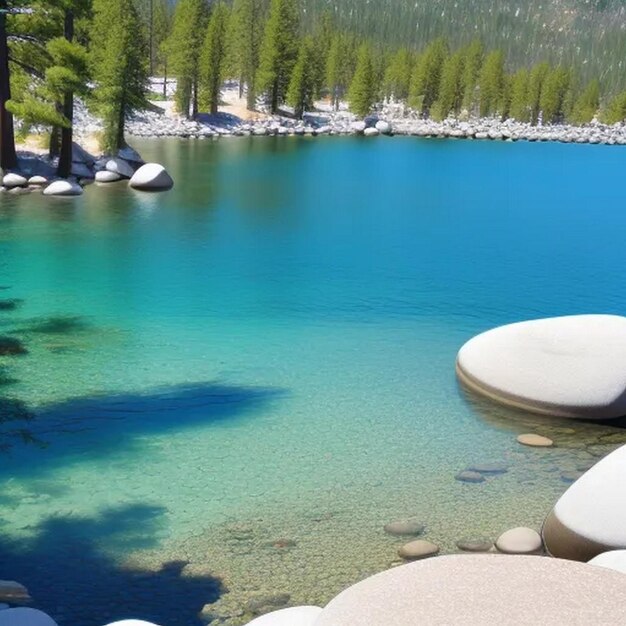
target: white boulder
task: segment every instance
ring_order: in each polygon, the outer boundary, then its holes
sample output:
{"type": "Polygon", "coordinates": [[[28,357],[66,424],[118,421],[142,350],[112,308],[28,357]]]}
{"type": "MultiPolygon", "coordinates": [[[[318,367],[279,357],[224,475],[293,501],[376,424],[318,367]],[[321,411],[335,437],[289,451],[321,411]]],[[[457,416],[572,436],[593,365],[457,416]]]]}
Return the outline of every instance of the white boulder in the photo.
{"type": "Polygon", "coordinates": [[[151,191],[166,190],[172,188],[174,184],[173,180],[163,166],[157,163],[147,163],[139,168],[130,179],[129,184],[132,188],[151,191]]]}
{"type": "Polygon", "coordinates": [[[626,474],[626,446],[622,446],[598,462],[573,483],[557,502],[544,523],[543,537],[546,548],[550,554],[557,557],[583,561],[588,561],[599,554],[613,550],[626,549],[626,492],[624,485],[626,474]]]}
{"type": "Polygon", "coordinates": [[[496,541],[495,545],[499,552],[509,554],[536,554],[541,552],[543,547],[541,536],[535,530],[524,527],[517,527],[509,530],[501,534],[496,541]]]}
{"type": "Polygon", "coordinates": [[[113,157],[106,162],[105,167],[106,170],[116,173],[125,178],[131,178],[135,172],[134,168],[125,160],[117,157],[113,157]]]}
{"type": "Polygon", "coordinates": [[[0,611],[0,626],[57,626],[56,622],[49,616],[41,611],[31,608],[12,608],[0,611]]]}
{"type": "Polygon", "coordinates": [[[455,555],[438,557],[392,568],[358,583],[331,600],[315,622],[315,626],[415,626],[419,624],[438,626],[454,624],[566,624],[581,626],[592,624],[626,624],[626,588],[624,574],[575,562],[531,556],[497,555],[455,555]]]}
{"type": "Polygon", "coordinates": [[[368,137],[375,136],[376,136],[380,134],[377,128],[371,127],[370,128],[366,128],[363,132],[364,136],[368,137]]]}
{"type": "Polygon", "coordinates": [[[522,322],[496,328],[474,337],[460,349],[457,359],[457,373],[460,380],[471,389],[500,402],[543,414],[586,419],[606,419],[626,416],[626,317],[611,315],[579,315],[522,322]]]}
{"type": "Polygon", "coordinates": [[[366,123],[363,121],[356,121],[352,123],[351,128],[353,132],[358,133],[362,133],[365,131],[366,127],[366,123]]]}
{"type": "Polygon", "coordinates": [[[299,607],[292,607],[273,612],[259,617],[248,623],[248,626],[313,626],[317,618],[322,612],[321,608],[313,606],[301,606],[299,607]]]}
{"type": "Polygon", "coordinates": [[[28,185],[38,186],[47,185],[49,181],[48,180],[48,179],[43,176],[39,175],[34,175],[29,178],[27,182],[28,182],[28,185]]]}
{"type": "Polygon", "coordinates": [[[158,626],[156,624],[142,620],[132,619],[123,619],[125,620],[117,621],[104,626],[158,626]]]}
{"type": "Polygon", "coordinates": [[[123,177],[116,172],[113,172],[105,169],[95,173],[95,181],[98,182],[104,182],[102,183],[119,181],[123,177]]]}
{"type": "Polygon", "coordinates": [[[19,174],[10,172],[4,175],[2,182],[3,186],[9,189],[15,187],[23,186],[27,184],[27,178],[19,174]]]}
{"type": "Polygon", "coordinates": [[[384,120],[380,120],[376,122],[375,127],[381,134],[390,134],[392,130],[391,124],[388,121],[384,120]]]}
{"type": "Polygon", "coordinates": [[[66,180],[57,180],[49,185],[43,190],[43,194],[49,196],[77,196],[82,195],[83,191],[82,187],[76,183],[66,180]]]}
{"type": "Polygon", "coordinates": [[[590,566],[591,565],[608,568],[626,574],[626,550],[616,550],[612,551],[606,552],[600,554],[589,561],[590,566]]]}

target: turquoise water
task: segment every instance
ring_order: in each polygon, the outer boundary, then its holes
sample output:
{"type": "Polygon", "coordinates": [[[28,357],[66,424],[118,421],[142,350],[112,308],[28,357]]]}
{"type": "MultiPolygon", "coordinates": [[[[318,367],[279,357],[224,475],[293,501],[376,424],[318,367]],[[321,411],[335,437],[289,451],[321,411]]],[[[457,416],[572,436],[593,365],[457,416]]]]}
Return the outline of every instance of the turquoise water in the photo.
{"type": "Polygon", "coordinates": [[[172,193],[138,194],[121,185],[88,187],[82,199],[53,201],[37,196],[0,198],[0,298],[22,300],[0,314],[0,335],[21,338],[29,354],[0,358],[0,390],[3,431],[26,427],[35,443],[4,435],[13,447],[0,456],[0,578],[19,578],[62,626],[94,626],[130,615],[174,626],[208,622],[238,625],[269,606],[260,596],[283,594],[275,603],[324,603],[345,586],[394,563],[401,540],[383,534],[384,523],[416,515],[426,523],[426,537],[450,552],[459,538],[494,537],[511,525],[538,525],[567,484],[563,473],[579,471],[625,438],[615,426],[543,420],[478,401],[458,387],[454,373],[455,352],[471,336],[496,325],[541,316],[596,312],[625,314],[626,215],[622,183],[626,151],[603,146],[394,139],[325,138],[307,139],[242,138],[219,141],[133,141],[145,159],[164,162],[177,183],[172,193]],[[510,471],[479,484],[458,483],[454,474],[477,461],[506,461],[510,471]],[[552,450],[521,449],[514,436],[530,429],[552,435],[559,447],[552,450]]]}

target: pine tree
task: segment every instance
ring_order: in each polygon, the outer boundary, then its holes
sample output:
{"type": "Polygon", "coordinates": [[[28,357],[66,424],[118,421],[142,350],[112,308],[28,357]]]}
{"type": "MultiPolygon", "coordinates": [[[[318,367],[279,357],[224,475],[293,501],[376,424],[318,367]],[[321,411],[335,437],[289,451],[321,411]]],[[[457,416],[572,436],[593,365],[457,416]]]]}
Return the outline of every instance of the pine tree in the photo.
{"type": "Polygon", "coordinates": [[[348,98],[351,110],[356,114],[363,117],[369,113],[375,101],[376,94],[374,88],[374,80],[371,53],[368,44],[362,44],[359,49],[357,64],[355,73],[349,88],[348,98]]]}
{"type": "Polygon", "coordinates": [[[256,105],[256,77],[259,60],[259,54],[263,31],[263,21],[264,5],[263,0],[235,0],[232,12],[231,25],[229,31],[229,70],[239,79],[240,95],[243,95],[243,86],[246,85],[247,93],[247,108],[252,111],[256,105]]]}
{"type": "Polygon", "coordinates": [[[521,122],[530,122],[529,81],[530,76],[527,69],[521,69],[513,75],[511,82],[511,99],[509,112],[509,116],[514,119],[521,122]]]}
{"type": "Polygon", "coordinates": [[[213,7],[201,56],[200,81],[200,105],[212,114],[217,113],[225,63],[227,30],[230,12],[227,6],[219,0],[213,7]]]}
{"type": "Polygon", "coordinates": [[[438,99],[443,66],[448,55],[448,45],[444,38],[438,38],[429,45],[419,60],[411,80],[411,94],[410,98],[414,106],[421,101],[421,111],[423,115],[428,115],[433,104],[438,99]]]}
{"type": "Polygon", "coordinates": [[[540,105],[543,121],[552,124],[561,121],[565,115],[565,110],[564,105],[571,81],[571,74],[570,70],[558,66],[547,75],[541,92],[540,105]]]}
{"type": "Polygon", "coordinates": [[[489,53],[481,70],[479,78],[479,112],[481,117],[487,117],[496,114],[501,108],[505,85],[504,58],[502,51],[497,50],[489,53]]]}
{"type": "Polygon", "coordinates": [[[603,123],[611,125],[626,121],[626,91],[625,91],[613,97],[609,102],[606,108],[601,115],[601,120],[603,123]]]}
{"type": "Polygon", "coordinates": [[[259,89],[267,93],[271,112],[276,113],[280,104],[284,101],[291,76],[298,54],[299,15],[295,0],[272,0],[268,20],[266,24],[261,47],[258,80],[259,89]]]}
{"type": "Polygon", "coordinates": [[[312,107],[317,87],[318,73],[315,56],[315,43],[312,37],[304,37],[301,43],[297,61],[292,74],[287,94],[287,103],[294,108],[294,113],[297,118],[302,118],[304,112],[312,107]]]}
{"type": "Polygon", "coordinates": [[[532,125],[537,125],[539,119],[541,96],[545,80],[550,71],[549,63],[543,62],[535,65],[531,70],[529,78],[528,94],[528,98],[530,110],[530,121],[532,125]]]}
{"type": "Polygon", "coordinates": [[[402,48],[395,53],[392,57],[385,73],[383,90],[386,97],[389,98],[393,97],[397,101],[402,101],[407,100],[409,93],[409,88],[412,62],[411,55],[408,49],[402,48]]]}
{"type": "Polygon", "coordinates": [[[315,25],[312,43],[313,43],[313,54],[312,58],[315,86],[315,95],[319,97],[323,89],[326,73],[327,62],[332,43],[335,30],[331,13],[325,10],[317,21],[315,25]]]}
{"type": "Polygon", "coordinates": [[[480,73],[484,58],[484,49],[481,40],[474,40],[465,50],[464,54],[465,58],[463,81],[463,100],[462,107],[471,113],[473,111],[476,98],[476,90],[480,73]]]}
{"type": "Polygon", "coordinates": [[[94,0],[93,7],[94,15],[91,36],[90,56],[93,78],[96,85],[94,91],[94,105],[97,112],[103,118],[104,124],[103,149],[112,153],[125,146],[124,131],[126,118],[134,112],[147,107],[147,46],[143,39],[138,15],[133,3],[126,0],[94,0]]]}
{"type": "Polygon", "coordinates": [[[439,96],[432,109],[432,115],[435,119],[442,120],[446,118],[451,112],[458,114],[461,109],[464,95],[463,84],[465,58],[463,51],[457,51],[456,53],[448,57],[443,66],[439,92],[439,96]]]}
{"type": "Polygon", "coordinates": [[[200,69],[200,57],[204,36],[206,32],[207,9],[206,0],[179,0],[175,8],[172,30],[166,44],[168,63],[177,80],[177,87],[175,99],[178,111],[185,116],[195,117],[198,112],[198,96],[200,69]]]}
{"type": "Polygon", "coordinates": [[[600,88],[598,80],[591,80],[576,100],[570,118],[571,122],[578,125],[590,123],[596,115],[600,105],[600,88]]]}

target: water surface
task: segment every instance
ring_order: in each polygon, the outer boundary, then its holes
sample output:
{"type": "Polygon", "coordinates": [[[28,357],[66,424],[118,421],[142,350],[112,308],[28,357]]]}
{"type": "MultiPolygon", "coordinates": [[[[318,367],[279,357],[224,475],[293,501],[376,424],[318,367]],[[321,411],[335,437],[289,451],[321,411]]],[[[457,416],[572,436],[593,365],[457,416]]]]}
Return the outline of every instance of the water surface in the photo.
{"type": "Polygon", "coordinates": [[[0,196],[0,300],[20,299],[13,310],[0,311],[0,334],[22,339],[30,354],[0,358],[0,413],[14,417],[2,429],[26,428],[34,444],[4,435],[13,446],[0,457],[0,577],[21,580],[62,626],[94,626],[130,615],[173,626],[186,626],[220,616],[217,623],[240,624],[251,616],[247,609],[266,610],[264,595],[289,594],[289,603],[324,603],[349,583],[394,564],[400,541],[382,533],[384,523],[412,515],[426,523],[426,538],[453,552],[458,538],[495,537],[512,524],[537,527],[567,483],[567,472],[580,471],[624,438],[616,427],[539,419],[474,399],[457,386],[454,373],[455,352],[471,336],[499,324],[537,317],[579,313],[625,313],[626,216],[622,180],[626,151],[614,147],[392,138],[245,138],[214,141],[157,140],[132,142],[147,159],[164,162],[177,184],[172,192],[154,195],[134,192],[122,184],[89,187],[79,200],[0,196]],[[457,482],[454,475],[476,461],[506,461],[510,471],[477,485],[457,482]],[[530,429],[551,435],[560,446],[553,450],[521,449],[514,436],[530,429]]]}

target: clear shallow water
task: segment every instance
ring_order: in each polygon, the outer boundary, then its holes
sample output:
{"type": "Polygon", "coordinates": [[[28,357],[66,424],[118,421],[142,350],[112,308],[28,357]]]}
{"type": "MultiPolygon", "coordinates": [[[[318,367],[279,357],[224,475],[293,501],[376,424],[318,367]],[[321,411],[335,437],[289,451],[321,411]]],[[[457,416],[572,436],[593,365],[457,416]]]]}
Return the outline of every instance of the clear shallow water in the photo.
{"type": "Polygon", "coordinates": [[[164,162],[177,182],[173,192],[156,195],[135,194],[123,185],[88,188],[81,200],[51,202],[40,197],[0,197],[0,287],[0,299],[21,298],[21,307],[0,313],[0,334],[20,337],[29,349],[27,357],[0,358],[0,376],[17,381],[0,386],[3,413],[36,416],[24,424],[45,446],[17,444],[0,458],[0,577],[20,579],[63,626],[96,625],[132,614],[173,626],[197,623],[200,609],[229,625],[244,622],[247,603],[269,594],[289,594],[291,603],[324,603],[348,584],[391,565],[402,542],[381,532],[385,522],[408,516],[419,516],[427,526],[426,537],[452,552],[458,538],[496,535],[511,525],[537,526],[566,485],[561,475],[589,464],[623,437],[615,427],[543,420],[478,401],[460,390],[453,375],[456,351],[468,337],[498,324],[547,315],[626,311],[623,275],[626,216],[621,180],[626,152],[611,147],[453,141],[259,138],[217,141],[133,141],[146,159],[164,162]],[[456,482],[453,476],[474,461],[507,461],[510,471],[476,486],[456,482]],[[520,449],[514,435],[531,429],[551,435],[560,446],[553,450],[520,449]]]}

